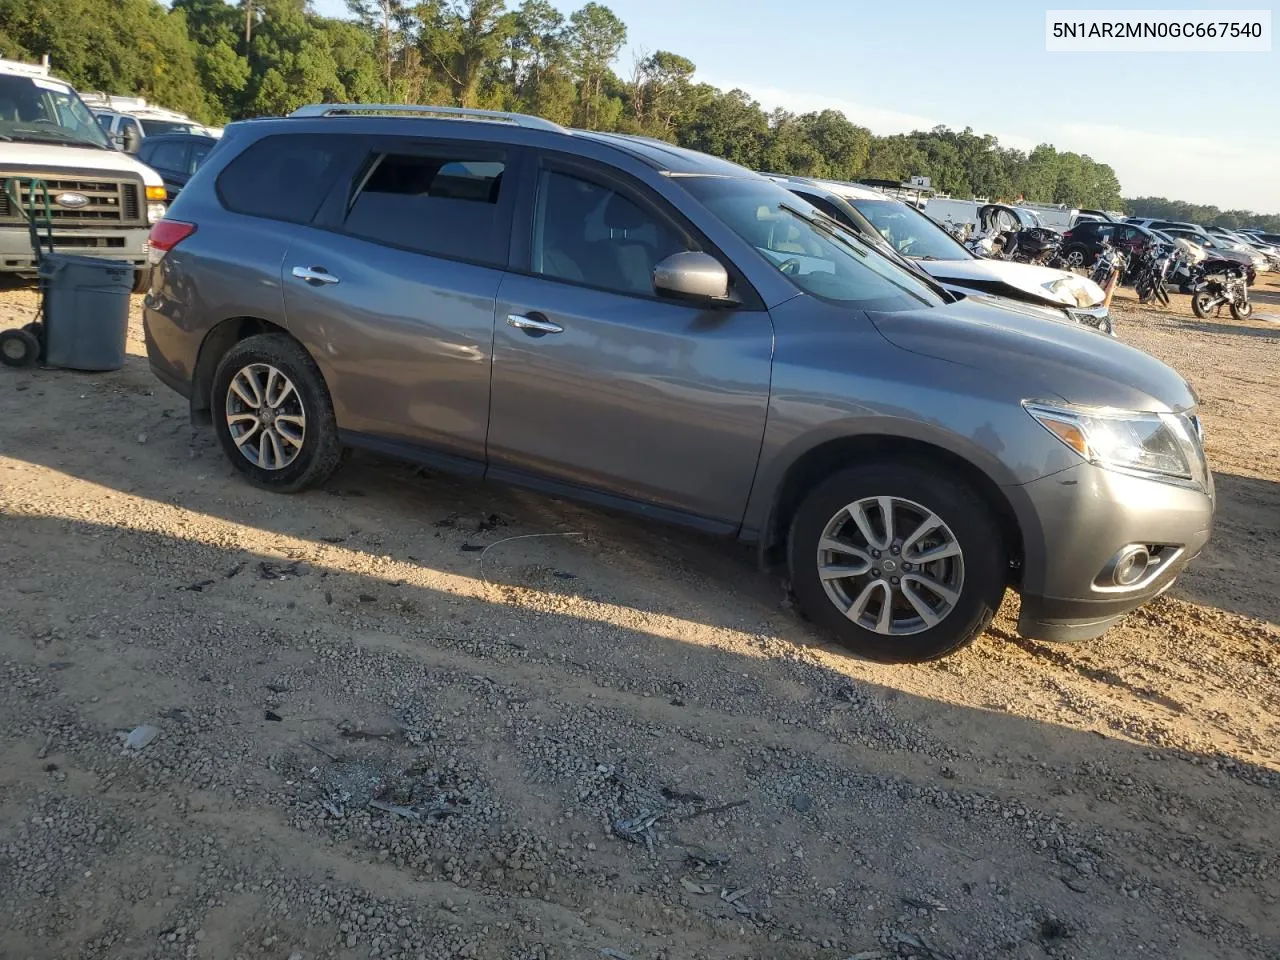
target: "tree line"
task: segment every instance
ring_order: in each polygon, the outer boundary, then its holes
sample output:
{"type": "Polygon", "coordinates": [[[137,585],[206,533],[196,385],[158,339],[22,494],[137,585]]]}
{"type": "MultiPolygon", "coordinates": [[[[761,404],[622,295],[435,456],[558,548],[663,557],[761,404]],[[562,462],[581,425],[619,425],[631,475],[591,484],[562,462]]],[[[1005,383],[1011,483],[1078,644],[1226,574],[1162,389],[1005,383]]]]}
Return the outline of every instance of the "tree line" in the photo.
{"type": "Polygon", "coordinates": [[[1029,152],[1003,147],[994,136],[945,128],[879,137],[833,110],[799,114],[766,109],[741,90],[725,91],[695,80],[695,62],[670,50],[639,51],[626,66],[620,62],[628,28],[606,5],[590,0],[567,16],[546,0],[524,0],[512,9],[505,0],[348,0],[350,19],[320,17],[302,0],[172,0],[168,8],[157,0],[0,0],[0,56],[30,60],[49,53],[56,72],[82,89],[141,96],[205,122],[284,114],[308,102],[438,103],[533,113],[566,125],[649,135],[728,158],[755,169],[837,179],[930,177],[934,188],[951,195],[1117,209],[1123,205],[1119,183],[1110,165],[1044,143],[1029,152]]]}
{"type": "Polygon", "coordinates": [[[1125,200],[1126,207],[1133,216],[1154,218],[1218,226],[1233,230],[1245,227],[1260,227],[1268,232],[1280,233],[1280,214],[1262,215],[1246,210],[1222,210],[1215,206],[1196,204],[1159,197],[1139,197],[1125,200]]]}

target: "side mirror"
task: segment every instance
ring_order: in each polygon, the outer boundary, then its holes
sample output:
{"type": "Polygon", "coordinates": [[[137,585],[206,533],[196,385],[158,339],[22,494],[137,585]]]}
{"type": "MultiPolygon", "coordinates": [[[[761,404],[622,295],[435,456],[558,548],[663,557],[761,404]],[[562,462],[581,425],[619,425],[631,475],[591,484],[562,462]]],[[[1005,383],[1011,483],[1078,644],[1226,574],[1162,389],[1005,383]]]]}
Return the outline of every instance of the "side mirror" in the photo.
{"type": "Polygon", "coordinates": [[[677,298],[702,301],[713,301],[723,304],[735,302],[729,291],[729,278],[726,268],[717,260],[705,252],[685,251],[668,256],[654,267],[653,284],[656,292],[677,298]]]}
{"type": "Polygon", "coordinates": [[[136,127],[132,124],[128,124],[124,128],[122,136],[122,143],[124,152],[132,154],[137,153],[141,143],[141,138],[136,127]]]}

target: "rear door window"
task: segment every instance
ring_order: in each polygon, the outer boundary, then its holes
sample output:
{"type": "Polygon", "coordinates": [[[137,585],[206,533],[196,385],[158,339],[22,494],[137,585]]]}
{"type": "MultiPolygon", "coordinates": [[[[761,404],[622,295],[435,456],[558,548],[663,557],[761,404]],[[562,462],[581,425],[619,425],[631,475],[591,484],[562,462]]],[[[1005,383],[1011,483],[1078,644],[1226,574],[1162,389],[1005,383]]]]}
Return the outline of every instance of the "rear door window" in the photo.
{"type": "Polygon", "coordinates": [[[192,144],[190,153],[187,162],[186,172],[193,173],[197,170],[209,153],[213,145],[208,143],[200,142],[192,144]]]}
{"type": "Polygon", "coordinates": [[[186,152],[186,144],[182,142],[163,142],[152,149],[144,161],[150,165],[161,170],[176,172],[184,171],[186,152]]]}
{"type": "Polygon", "coordinates": [[[226,208],[237,213],[297,223],[309,223],[351,155],[350,141],[338,136],[306,134],[282,134],[266,137],[252,144],[222,170],[216,181],[218,195],[226,208]]]}
{"type": "Polygon", "coordinates": [[[485,264],[505,265],[510,231],[503,230],[505,205],[504,182],[508,159],[504,151],[480,145],[465,145],[460,147],[373,153],[368,159],[347,211],[343,231],[371,241],[423,253],[485,264]]]}

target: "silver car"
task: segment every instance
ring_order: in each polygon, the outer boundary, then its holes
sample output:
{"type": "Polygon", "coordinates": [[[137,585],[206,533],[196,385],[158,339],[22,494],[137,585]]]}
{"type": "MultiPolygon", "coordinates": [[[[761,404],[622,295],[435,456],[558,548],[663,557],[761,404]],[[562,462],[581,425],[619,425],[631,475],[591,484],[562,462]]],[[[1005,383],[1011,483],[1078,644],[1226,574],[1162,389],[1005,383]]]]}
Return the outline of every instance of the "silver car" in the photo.
{"type": "Polygon", "coordinates": [[[1046,641],[1090,638],[1167,588],[1208,539],[1215,501],[1192,390],[1179,375],[1150,356],[1066,320],[1051,320],[1003,300],[954,295],[875,249],[781,186],[734,164],[653,140],[567,130],[533,117],[452,109],[368,106],[303,108],[290,118],[233,123],[152,235],[153,272],[145,309],[146,344],[155,375],[189,398],[193,419],[211,424],[234,469],[264,488],[291,493],[325,482],[351,446],[400,456],[473,477],[518,484],[757,544],[762,562],[784,568],[802,612],[854,651],[882,660],[919,661],[947,654],[981,634],[1010,586],[1021,593],[1019,631],[1046,641]]]}

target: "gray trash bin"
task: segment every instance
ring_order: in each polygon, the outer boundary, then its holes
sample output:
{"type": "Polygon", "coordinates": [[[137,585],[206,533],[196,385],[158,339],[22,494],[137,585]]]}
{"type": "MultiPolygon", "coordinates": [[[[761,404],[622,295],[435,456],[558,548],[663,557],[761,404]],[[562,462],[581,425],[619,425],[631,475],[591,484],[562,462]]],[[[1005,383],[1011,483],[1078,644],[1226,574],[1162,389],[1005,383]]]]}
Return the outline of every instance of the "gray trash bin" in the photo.
{"type": "Polygon", "coordinates": [[[101,258],[51,253],[42,257],[38,270],[44,289],[45,362],[52,366],[88,371],[106,371],[120,369],[125,361],[129,303],[134,277],[134,266],[101,258]]]}

